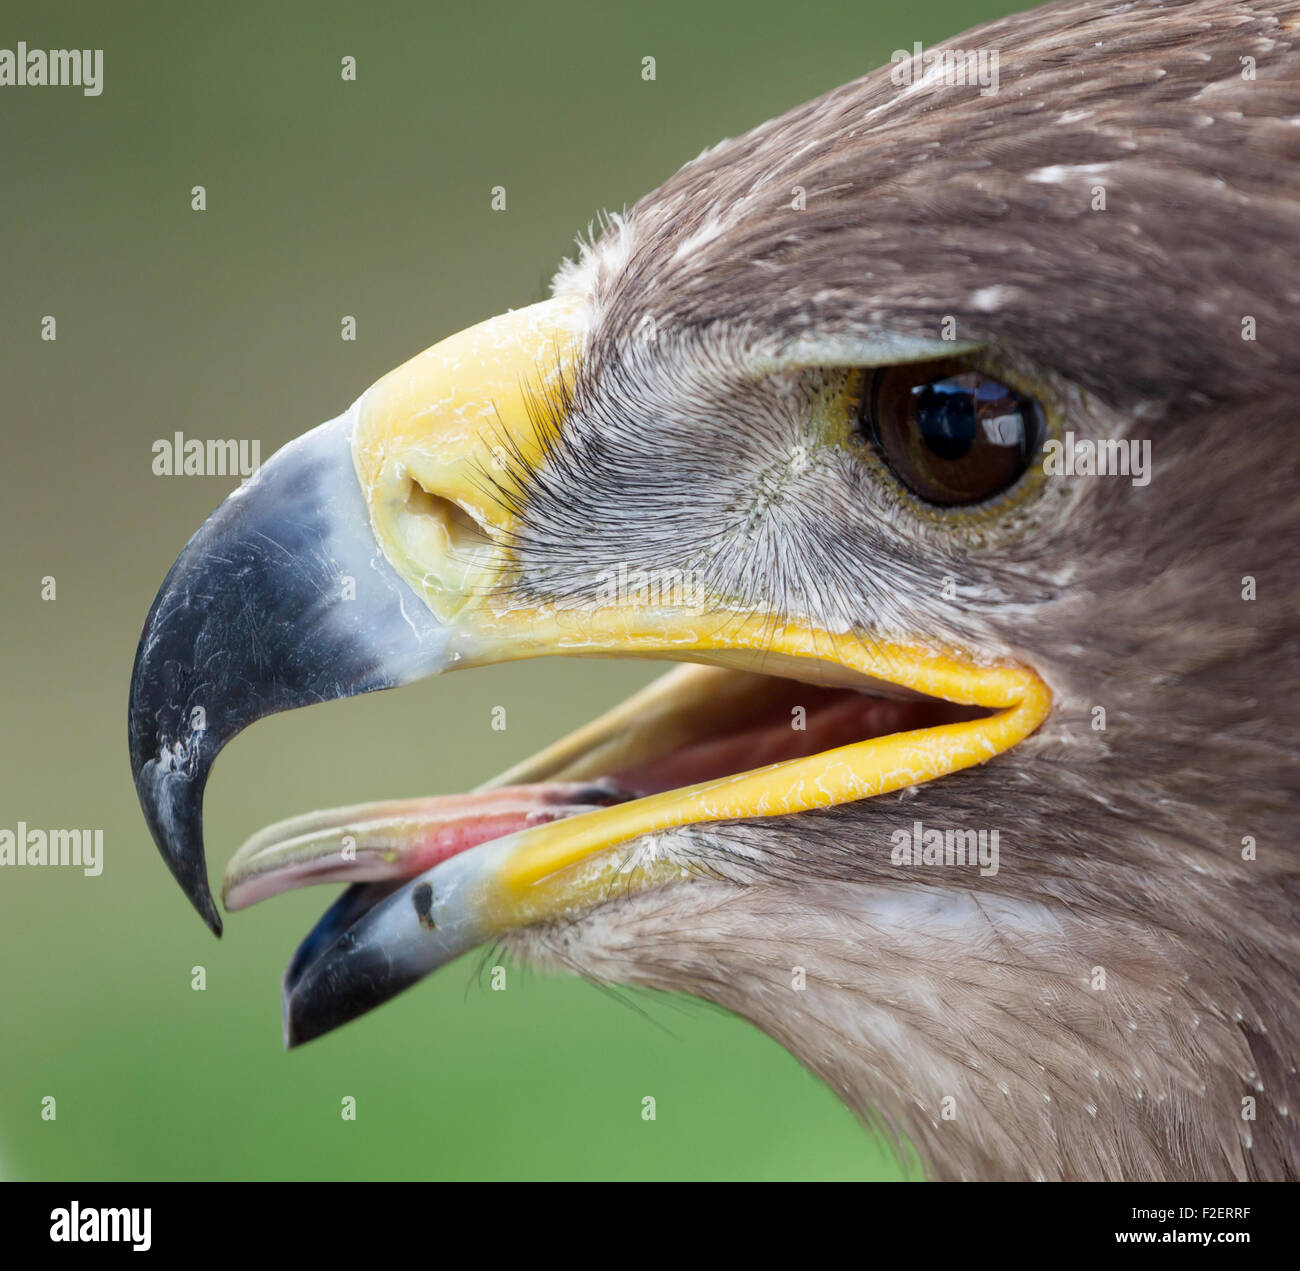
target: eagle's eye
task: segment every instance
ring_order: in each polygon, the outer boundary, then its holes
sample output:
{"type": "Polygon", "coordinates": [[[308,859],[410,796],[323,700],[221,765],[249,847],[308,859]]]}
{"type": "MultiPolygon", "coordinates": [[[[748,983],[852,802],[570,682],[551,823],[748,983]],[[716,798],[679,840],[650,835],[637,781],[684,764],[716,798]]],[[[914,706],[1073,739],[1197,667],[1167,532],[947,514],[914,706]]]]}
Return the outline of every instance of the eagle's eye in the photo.
{"type": "Polygon", "coordinates": [[[864,433],[874,441],[888,467],[913,494],[929,503],[946,506],[972,504],[989,499],[1012,486],[1024,473],[1041,440],[1042,414],[1036,401],[961,361],[902,365],[881,369],[868,377],[862,400],[860,422],[864,433]]]}

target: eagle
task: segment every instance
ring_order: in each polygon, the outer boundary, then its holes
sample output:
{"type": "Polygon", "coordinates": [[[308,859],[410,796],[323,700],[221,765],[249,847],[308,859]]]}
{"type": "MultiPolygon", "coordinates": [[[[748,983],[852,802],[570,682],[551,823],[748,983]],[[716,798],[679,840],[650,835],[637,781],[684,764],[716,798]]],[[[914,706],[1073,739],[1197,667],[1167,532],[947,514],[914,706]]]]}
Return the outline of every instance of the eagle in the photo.
{"type": "MultiPolygon", "coordinates": [[[[1300,396],[1300,5],[1293,0],[1063,0],[919,50],[711,149],[583,239],[544,300],[447,337],[375,383],[346,412],[282,447],[200,527],[166,575],[142,630],[128,697],[130,762],[144,815],[167,866],[217,935],[201,827],[204,782],[223,744],[263,715],[488,664],[551,655],[660,659],[679,664],[627,702],[473,791],[314,812],[261,831],[228,863],[221,891],[230,910],[311,882],[348,884],[296,951],[282,982],[285,1043],[298,1046],[351,1021],[478,945],[595,981],[691,994],[741,1015],[787,1048],[865,1119],[911,1143],[932,1179],[1286,1179],[1300,1175],[1300,884],[1296,598],[1300,593],[1296,407],[1300,396]]],[[[429,748],[456,745],[454,720],[430,727],[429,748]]]]}

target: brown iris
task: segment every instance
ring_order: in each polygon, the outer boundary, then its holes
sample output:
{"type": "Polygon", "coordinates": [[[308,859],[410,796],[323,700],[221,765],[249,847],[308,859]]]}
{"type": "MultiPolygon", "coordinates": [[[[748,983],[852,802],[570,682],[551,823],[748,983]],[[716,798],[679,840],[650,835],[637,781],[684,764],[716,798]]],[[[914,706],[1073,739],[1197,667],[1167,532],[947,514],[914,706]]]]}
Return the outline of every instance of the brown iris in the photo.
{"type": "Polygon", "coordinates": [[[1039,443],[1042,427],[1040,409],[1035,401],[1002,382],[957,360],[886,367],[869,376],[863,397],[860,420],[862,429],[875,443],[891,470],[914,495],[928,502],[945,506],[974,504],[991,498],[1012,486],[1025,471],[1039,443]]]}

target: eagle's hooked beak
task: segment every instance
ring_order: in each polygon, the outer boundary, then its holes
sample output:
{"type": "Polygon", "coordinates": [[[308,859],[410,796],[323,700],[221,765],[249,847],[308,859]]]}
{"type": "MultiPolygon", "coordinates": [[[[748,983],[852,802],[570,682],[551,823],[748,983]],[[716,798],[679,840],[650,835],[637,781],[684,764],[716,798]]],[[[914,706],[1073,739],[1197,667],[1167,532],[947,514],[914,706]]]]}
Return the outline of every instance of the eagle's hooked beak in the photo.
{"type": "MultiPolygon", "coordinates": [[[[232,909],[302,881],[360,880],[329,910],[300,948],[284,977],[285,1035],[291,1044],[310,1039],[368,1010],[457,955],[511,928],[587,909],[620,880],[619,844],[682,824],[780,815],[870,797],[983,762],[1020,741],[1044,719],[1051,699],[1041,679],[1021,666],[986,666],[962,652],[876,639],[869,632],[820,631],[786,614],[746,611],[731,598],[659,590],[622,594],[616,586],[571,608],[519,588],[518,532],[530,476],[557,440],[585,329],[583,307],[557,298],[479,325],[436,345],[380,380],[346,414],[282,448],[205,522],[169,571],[143,629],[130,688],[129,733],[132,769],[145,817],[168,866],[215,933],[222,923],[208,886],[202,831],[202,792],[215,755],[236,733],[265,714],[392,686],[444,670],[547,654],[659,657],[714,665],[681,669],[602,719],[519,767],[481,794],[315,814],[255,835],[231,863],[224,891],[232,909]],[[858,730],[815,754],[784,746],[762,767],[703,767],[703,779],[667,780],[672,752],[731,710],[754,717],[774,674],[844,698],[858,730]]],[[[661,858],[637,865],[637,887],[677,877],[679,868],[661,858]]],[[[615,574],[618,562],[592,561],[593,573],[615,574]]]]}
{"type": "Polygon", "coordinates": [[[347,413],[284,446],[209,517],[175,561],[155,598],[138,646],[130,690],[129,745],[138,796],[156,843],[181,886],[215,933],[223,927],[207,883],[201,814],[205,779],[220,749],[245,726],[271,713],[394,686],[469,660],[494,661],[457,614],[476,600],[475,589],[494,555],[489,534],[507,523],[492,482],[508,446],[529,444],[528,411],[560,387],[574,341],[574,310],[541,304],[470,329],[426,351],[376,383],[347,413]]]}

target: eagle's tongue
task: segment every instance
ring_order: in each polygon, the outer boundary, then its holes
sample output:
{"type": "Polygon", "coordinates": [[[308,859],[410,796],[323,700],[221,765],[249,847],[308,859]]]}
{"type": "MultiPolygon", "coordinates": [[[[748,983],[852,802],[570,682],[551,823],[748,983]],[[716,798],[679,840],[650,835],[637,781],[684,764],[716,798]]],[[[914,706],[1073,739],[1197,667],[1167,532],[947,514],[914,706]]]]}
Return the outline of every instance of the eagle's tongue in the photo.
{"type": "Polygon", "coordinates": [[[635,797],[608,781],[575,783],[542,783],[498,788],[475,793],[366,804],[313,813],[274,824],[250,838],[229,861],[223,883],[223,899],[228,910],[239,909],[286,890],[314,883],[398,880],[418,875],[445,859],[482,843],[535,825],[579,814],[635,797]]]}

